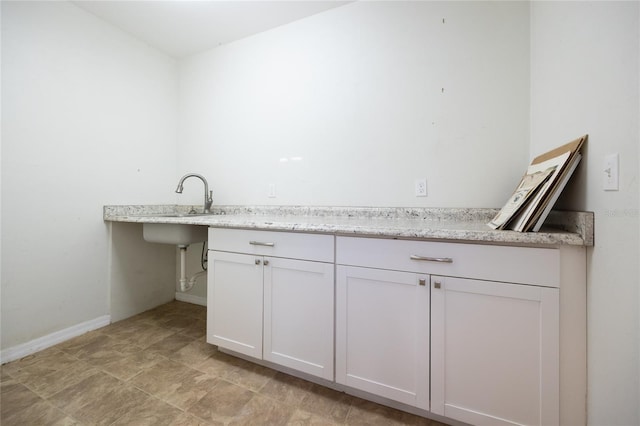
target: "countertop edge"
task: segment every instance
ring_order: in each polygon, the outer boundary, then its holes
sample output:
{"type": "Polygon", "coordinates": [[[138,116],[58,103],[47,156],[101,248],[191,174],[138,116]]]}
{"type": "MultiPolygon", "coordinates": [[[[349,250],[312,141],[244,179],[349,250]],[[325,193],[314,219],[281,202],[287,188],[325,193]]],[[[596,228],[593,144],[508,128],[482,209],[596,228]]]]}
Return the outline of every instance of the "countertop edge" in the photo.
{"type": "Polygon", "coordinates": [[[482,225],[487,223],[499,209],[421,208],[316,207],[304,206],[216,206],[211,215],[201,216],[166,217],[160,215],[178,212],[186,213],[192,209],[201,209],[201,206],[168,205],[108,205],[103,207],[103,220],[111,222],[191,224],[224,228],[296,232],[321,233],[338,235],[389,238],[397,238],[518,245],[552,245],[593,246],[593,212],[552,211],[541,232],[524,233],[508,230],[483,229],[482,225]],[[348,223],[329,223],[337,219],[348,223]]]}

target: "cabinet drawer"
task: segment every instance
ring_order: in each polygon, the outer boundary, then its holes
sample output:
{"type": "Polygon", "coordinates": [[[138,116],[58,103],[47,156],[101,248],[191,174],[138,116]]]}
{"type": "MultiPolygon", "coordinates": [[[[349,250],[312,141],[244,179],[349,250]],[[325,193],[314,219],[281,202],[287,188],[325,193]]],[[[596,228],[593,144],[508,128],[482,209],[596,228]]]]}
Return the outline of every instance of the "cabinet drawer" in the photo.
{"type": "Polygon", "coordinates": [[[351,237],[336,237],[336,264],[385,269],[496,281],[555,287],[559,287],[560,273],[560,262],[558,249],[552,248],[538,248],[415,241],[351,237]]]}
{"type": "Polygon", "coordinates": [[[281,232],[218,228],[209,228],[209,249],[214,250],[268,256],[327,262],[334,262],[334,239],[333,235],[327,235],[281,232]]]}

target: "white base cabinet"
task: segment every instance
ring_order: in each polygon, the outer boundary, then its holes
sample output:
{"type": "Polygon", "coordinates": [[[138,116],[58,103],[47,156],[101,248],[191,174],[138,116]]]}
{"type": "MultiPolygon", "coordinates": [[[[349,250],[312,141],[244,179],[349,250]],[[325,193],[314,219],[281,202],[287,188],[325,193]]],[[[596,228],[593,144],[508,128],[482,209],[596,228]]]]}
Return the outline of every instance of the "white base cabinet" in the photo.
{"type": "Polygon", "coordinates": [[[246,355],[257,358],[262,358],[263,298],[263,269],[262,262],[256,265],[255,256],[250,255],[215,251],[209,251],[208,262],[209,266],[207,299],[207,342],[246,355]]]}
{"type": "Polygon", "coordinates": [[[403,272],[344,266],[338,266],[336,289],[336,382],[399,402],[424,409],[429,409],[429,288],[427,276],[403,272]]]}
{"type": "Polygon", "coordinates": [[[324,235],[310,235],[222,229],[210,229],[209,260],[207,326],[207,342],[235,352],[271,362],[328,380],[334,380],[334,288],[333,237],[324,235]],[[276,257],[277,255],[295,257],[317,258],[325,262],[276,257]],[[252,254],[231,252],[239,249],[252,252],[252,254]],[[297,250],[301,246],[308,245],[308,250],[297,250]]]}
{"type": "Polygon", "coordinates": [[[397,408],[415,407],[425,415],[433,414],[475,425],[532,425],[585,424],[586,368],[585,249],[568,247],[525,247],[402,240],[211,228],[209,232],[209,269],[207,323],[207,341],[229,350],[336,383],[338,389],[377,396],[397,408]]]}
{"type": "Polygon", "coordinates": [[[264,309],[263,359],[299,371],[332,381],[334,374],[333,362],[334,358],[333,344],[334,332],[333,310],[334,300],[334,268],[332,264],[279,258],[265,258],[264,309]]]}
{"type": "Polygon", "coordinates": [[[435,414],[477,425],[537,425],[551,426],[559,424],[559,304],[560,261],[559,250],[552,248],[531,248],[347,237],[338,237],[336,244],[337,282],[336,305],[336,380],[343,384],[430,411],[435,414]]]}
{"type": "Polygon", "coordinates": [[[475,425],[558,425],[559,419],[559,289],[446,277],[433,276],[431,280],[432,290],[431,319],[431,412],[475,425]]]}

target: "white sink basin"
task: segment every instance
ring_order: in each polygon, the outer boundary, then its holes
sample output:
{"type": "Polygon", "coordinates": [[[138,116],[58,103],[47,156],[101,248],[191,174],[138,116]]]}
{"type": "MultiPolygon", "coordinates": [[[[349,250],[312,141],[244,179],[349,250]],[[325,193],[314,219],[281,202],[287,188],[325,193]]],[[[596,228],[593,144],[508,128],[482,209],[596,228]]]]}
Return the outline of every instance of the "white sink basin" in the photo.
{"type": "Polygon", "coordinates": [[[187,245],[195,243],[203,242],[207,240],[207,226],[200,225],[178,224],[154,223],[143,223],[143,237],[145,241],[155,243],[160,243],[176,245],[187,245]]]}

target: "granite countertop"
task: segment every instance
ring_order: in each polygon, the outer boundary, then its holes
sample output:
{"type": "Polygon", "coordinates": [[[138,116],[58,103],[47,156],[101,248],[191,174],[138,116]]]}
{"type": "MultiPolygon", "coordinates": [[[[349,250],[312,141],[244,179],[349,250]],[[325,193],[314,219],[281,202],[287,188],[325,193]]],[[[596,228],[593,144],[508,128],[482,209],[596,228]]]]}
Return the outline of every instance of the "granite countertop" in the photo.
{"type": "Polygon", "coordinates": [[[188,212],[192,209],[202,211],[202,206],[152,205],[104,206],[104,221],[117,222],[194,224],[225,228],[322,233],[342,235],[453,241],[497,243],[519,245],[560,245],[593,246],[593,212],[566,212],[552,211],[540,232],[495,231],[486,225],[499,209],[422,208],[315,207],[295,206],[215,206],[211,215],[170,217],[162,215],[188,212]]]}

